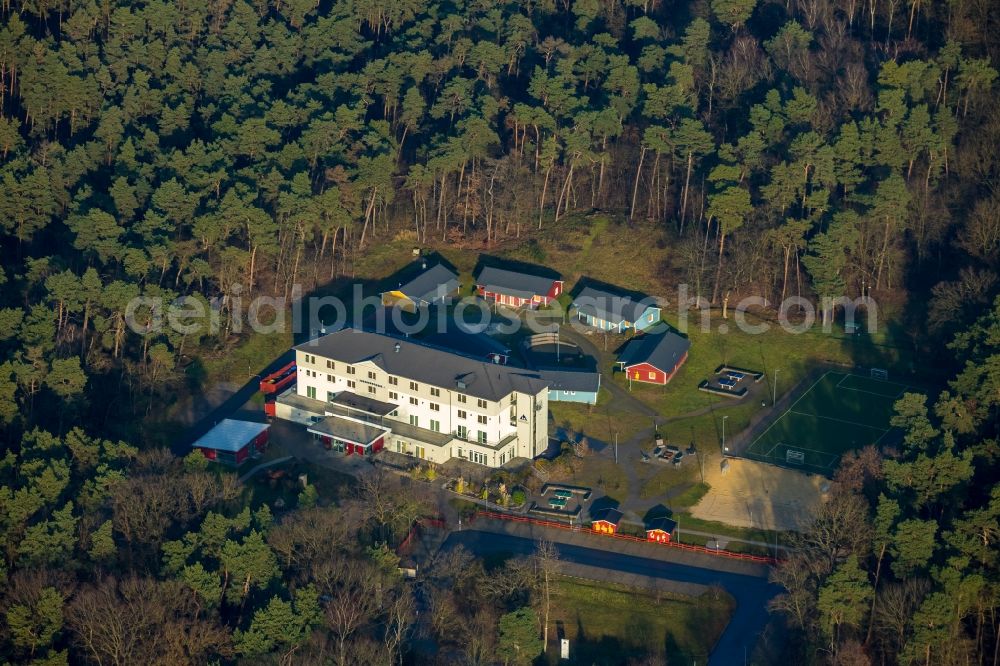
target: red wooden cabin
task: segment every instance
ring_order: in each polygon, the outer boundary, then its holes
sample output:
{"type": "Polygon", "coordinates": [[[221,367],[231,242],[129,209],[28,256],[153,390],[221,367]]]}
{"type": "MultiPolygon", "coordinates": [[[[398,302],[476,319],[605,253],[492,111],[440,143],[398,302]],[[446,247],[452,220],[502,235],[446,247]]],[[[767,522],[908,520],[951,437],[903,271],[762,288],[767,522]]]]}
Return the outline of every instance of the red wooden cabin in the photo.
{"type": "Polygon", "coordinates": [[[646,527],[647,540],[651,542],[660,543],[670,543],[677,526],[677,522],[667,517],[659,517],[649,521],[646,527]]]}
{"type": "Polygon", "coordinates": [[[604,534],[613,535],[617,533],[618,527],[624,513],[614,508],[606,508],[591,512],[591,526],[594,531],[604,534]]]}
{"type": "Polygon", "coordinates": [[[557,277],[547,277],[487,266],[483,268],[476,279],[476,290],[478,295],[489,301],[516,308],[535,308],[548,305],[562,293],[565,282],[557,277]]]}
{"type": "Polygon", "coordinates": [[[668,383],[687,359],[690,344],[689,340],[672,331],[647,333],[630,341],[619,356],[617,364],[625,373],[628,380],[663,385],[668,383]]]}

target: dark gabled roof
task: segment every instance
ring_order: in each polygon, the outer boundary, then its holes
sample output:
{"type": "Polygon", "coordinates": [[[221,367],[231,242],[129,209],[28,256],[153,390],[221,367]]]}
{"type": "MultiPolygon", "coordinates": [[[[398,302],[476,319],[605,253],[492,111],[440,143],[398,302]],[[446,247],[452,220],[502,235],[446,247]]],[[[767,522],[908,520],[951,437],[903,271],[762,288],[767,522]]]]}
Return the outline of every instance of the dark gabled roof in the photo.
{"type": "Polygon", "coordinates": [[[367,396],[363,396],[350,391],[345,390],[336,394],[330,403],[343,406],[351,410],[355,410],[378,416],[384,416],[389,414],[397,409],[397,405],[381,401],[367,396]]]}
{"type": "Polygon", "coordinates": [[[423,301],[431,303],[457,291],[459,287],[458,275],[443,265],[437,264],[425,270],[407,283],[401,285],[393,291],[399,291],[415,302],[423,301]]]}
{"type": "Polygon", "coordinates": [[[688,351],[690,347],[689,340],[672,331],[645,334],[630,341],[618,357],[618,362],[623,364],[626,368],[638,364],[647,363],[661,370],[668,371],[672,370],[688,351]]]}
{"type": "Polygon", "coordinates": [[[649,520],[646,526],[646,531],[650,531],[659,530],[671,534],[673,533],[677,526],[677,522],[674,520],[665,516],[662,516],[649,520]]]}
{"type": "Polygon", "coordinates": [[[448,351],[424,345],[412,339],[407,340],[353,328],[345,328],[296,346],[295,349],[349,364],[370,361],[390,374],[449,390],[456,390],[475,397],[496,401],[514,391],[535,395],[547,387],[547,383],[535,372],[467,357],[448,351]]]}
{"type": "Polygon", "coordinates": [[[560,281],[560,277],[547,277],[488,266],[482,269],[476,279],[477,285],[484,286],[488,291],[509,294],[524,298],[529,298],[535,295],[544,295],[549,292],[554,282],[560,281]]]}
{"type": "Polygon", "coordinates": [[[439,332],[435,332],[420,339],[425,344],[479,359],[489,359],[492,355],[509,356],[513,353],[509,347],[487,334],[462,331],[460,326],[439,332]]]}
{"type": "Polygon", "coordinates": [[[657,307],[655,301],[650,297],[645,297],[637,300],[628,295],[617,293],[588,286],[581,290],[574,300],[574,304],[581,313],[599,318],[614,323],[625,321],[635,323],[649,306],[657,307]]]}
{"type": "Polygon", "coordinates": [[[567,370],[541,369],[538,372],[542,379],[548,383],[550,390],[590,392],[596,393],[599,389],[600,383],[600,374],[595,372],[567,370]]]}
{"type": "Polygon", "coordinates": [[[602,521],[617,525],[623,517],[623,513],[619,509],[609,507],[596,510],[590,512],[591,522],[602,521]]]}

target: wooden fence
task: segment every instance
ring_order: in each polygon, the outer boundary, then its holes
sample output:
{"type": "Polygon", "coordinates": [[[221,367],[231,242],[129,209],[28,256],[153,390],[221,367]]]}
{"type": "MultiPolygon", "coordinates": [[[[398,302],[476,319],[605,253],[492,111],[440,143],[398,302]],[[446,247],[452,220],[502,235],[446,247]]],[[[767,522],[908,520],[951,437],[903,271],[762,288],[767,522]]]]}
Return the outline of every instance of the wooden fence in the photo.
{"type": "Polygon", "coordinates": [[[650,541],[646,538],[627,534],[610,534],[597,532],[589,527],[570,525],[563,522],[540,519],[524,516],[484,511],[478,511],[477,516],[494,519],[533,524],[544,527],[550,527],[575,532],[595,535],[605,538],[617,539],[639,543],[651,544],[660,547],[670,547],[682,550],[746,561],[773,565],[778,561],[771,557],[735,552],[719,549],[715,549],[689,544],[671,542],[667,543],[650,541]]]}
{"type": "Polygon", "coordinates": [[[404,554],[412,543],[414,539],[420,535],[422,529],[426,527],[431,527],[441,529],[446,528],[446,522],[443,517],[436,516],[418,518],[411,526],[407,534],[397,547],[397,554],[404,554]]]}

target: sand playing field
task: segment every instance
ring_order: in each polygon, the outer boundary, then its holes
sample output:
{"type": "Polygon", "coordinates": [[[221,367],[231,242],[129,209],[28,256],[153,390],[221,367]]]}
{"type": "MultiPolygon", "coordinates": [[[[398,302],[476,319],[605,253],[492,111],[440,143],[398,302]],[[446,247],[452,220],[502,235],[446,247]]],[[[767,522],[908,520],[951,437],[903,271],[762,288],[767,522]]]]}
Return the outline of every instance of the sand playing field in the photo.
{"type": "Polygon", "coordinates": [[[821,486],[830,482],[824,478],[745,459],[729,459],[729,470],[724,474],[720,462],[706,463],[705,478],[711,488],[698,504],[689,509],[695,518],[722,522],[738,526],[780,530],[792,530],[804,527],[812,514],[812,510],[823,498],[821,486]]]}

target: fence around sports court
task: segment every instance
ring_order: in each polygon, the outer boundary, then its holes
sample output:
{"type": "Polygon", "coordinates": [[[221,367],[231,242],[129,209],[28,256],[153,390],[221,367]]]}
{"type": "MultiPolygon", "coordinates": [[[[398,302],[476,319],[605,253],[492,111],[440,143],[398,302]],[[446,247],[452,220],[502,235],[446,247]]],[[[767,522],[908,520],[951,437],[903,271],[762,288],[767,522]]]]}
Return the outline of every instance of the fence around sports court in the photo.
{"type": "MultiPolygon", "coordinates": [[[[728,447],[730,456],[737,457],[832,478],[839,462],[840,454],[810,449],[801,445],[795,446],[780,444],[786,447],[786,454],[791,452],[827,455],[833,461],[825,465],[811,464],[803,458],[794,461],[782,459],[767,453],[751,450],[751,446],[770,428],[788,415],[789,410],[804,396],[808,393],[829,373],[839,373],[848,376],[866,377],[870,375],[864,368],[844,364],[824,363],[812,371],[785,395],[775,403],[771,409],[754,415],[749,426],[738,435],[732,438],[728,447]]],[[[905,386],[898,382],[892,382],[905,386]]]]}

